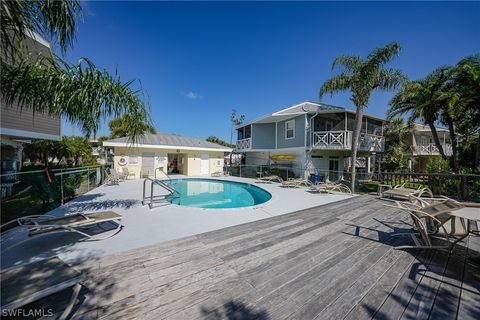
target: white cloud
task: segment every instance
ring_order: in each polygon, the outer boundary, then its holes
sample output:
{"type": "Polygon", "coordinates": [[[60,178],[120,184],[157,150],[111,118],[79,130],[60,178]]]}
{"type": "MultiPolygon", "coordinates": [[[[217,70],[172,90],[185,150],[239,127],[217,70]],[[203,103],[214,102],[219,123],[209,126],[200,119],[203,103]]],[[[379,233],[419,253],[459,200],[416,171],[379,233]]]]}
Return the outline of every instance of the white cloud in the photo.
{"type": "Polygon", "coordinates": [[[193,100],[197,100],[203,98],[202,96],[195,92],[189,90],[185,92],[183,92],[183,95],[189,99],[193,100]]]}

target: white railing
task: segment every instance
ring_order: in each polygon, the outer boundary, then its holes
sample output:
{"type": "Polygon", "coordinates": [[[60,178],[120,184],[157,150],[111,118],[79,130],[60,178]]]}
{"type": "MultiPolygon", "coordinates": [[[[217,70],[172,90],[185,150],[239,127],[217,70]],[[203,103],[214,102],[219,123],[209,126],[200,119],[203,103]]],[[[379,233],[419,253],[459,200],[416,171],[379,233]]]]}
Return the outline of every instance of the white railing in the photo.
{"type": "Polygon", "coordinates": [[[344,149],[348,148],[351,144],[351,137],[349,131],[318,131],[313,133],[313,147],[321,149],[344,149]]]}
{"type": "MultiPolygon", "coordinates": [[[[429,143],[431,144],[420,144],[415,147],[413,147],[415,153],[419,155],[440,155],[438,147],[433,143],[429,143]]],[[[445,155],[450,156],[452,153],[452,145],[450,144],[442,144],[442,145],[445,155]]]]}
{"type": "Polygon", "coordinates": [[[369,151],[382,152],[384,149],[384,138],[385,137],[371,134],[366,134],[362,133],[359,138],[359,148],[360,150],[369,151]]]}
{"type": "Polygon", "coordinates": [[[247,138],[245,139],[237,140],[236,145],[236,150],[240,151],[243,150],[250,150],[251,148],[251,138],[247,138]]]}
{"type": "MultiPolygon", "coordinates": [[[[352,141],[352,131],[317,131],[313,132],[312,139],[312,147],[316,149],[350,149],[352,141]]],[[[361,133],[359,140],[359,149],[365,151],[375,151],[379,152],[384,150],[384,137],[376,135],[370,134],[361,133]]]]}

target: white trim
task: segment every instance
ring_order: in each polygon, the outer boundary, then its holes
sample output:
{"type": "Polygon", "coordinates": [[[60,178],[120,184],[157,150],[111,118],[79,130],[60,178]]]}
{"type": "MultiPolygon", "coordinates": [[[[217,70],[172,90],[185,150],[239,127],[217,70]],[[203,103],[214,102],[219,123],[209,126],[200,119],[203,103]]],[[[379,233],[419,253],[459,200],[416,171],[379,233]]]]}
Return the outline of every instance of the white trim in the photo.
{"type": "Polygon", "coordinates": [[[305,150],[306,152],[306,148],[303,146],[299,147],[289,147],[285,148],[269,149],[256,149],[242,150],[241,153],[245,153],[254,152],[252,153],[259,152],[268,152],[285,151],[289,151],[289,150],[293,151],[298,150],[305,150]]]}
{"type": "Polygon", "coordinates": [[[290,140],[295,139],[296,123],[295,119],[292,119],[284,122],[285,124],[284,130],[285,134],[285,140],[290,140]],[[288,123],[293,123],[293,136],[288,138],[287,133],[289,129],[288,130],[288,123]]]}
{"type": "Polygon", "coordinates": [[[102,146],[115,147],[128,147],[141,148],[164,149],[178,149],[182,150],[209,151],[227,152],[231,152],[233,149],[227,148],[217,148],[195,147],[185,146],[163,145],[140,144],[136,144],[132,145],[124,142],[112,142],[104,141],[102,146]]]}
{"type": "Polygon", "coordinates": [[[3,135],[15,137],[22,137],[34,139],[38,139],[53,140],[57,141],[61,140],[61,135],[55,135],[43,133],[15,129],[5,128],[0,128],[0,135],[3,135]]]}

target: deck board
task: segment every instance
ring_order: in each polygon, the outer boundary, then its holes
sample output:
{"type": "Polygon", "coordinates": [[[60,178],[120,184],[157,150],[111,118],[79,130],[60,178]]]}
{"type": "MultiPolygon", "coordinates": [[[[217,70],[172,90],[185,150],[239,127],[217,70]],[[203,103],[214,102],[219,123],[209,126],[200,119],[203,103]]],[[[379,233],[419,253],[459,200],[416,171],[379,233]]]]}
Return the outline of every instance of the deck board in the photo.
{"type": "Polygon", "coordinates": [[[467,246],[470,254],[478,254],[480,247],[479,236],[470,236],[456,248],[453,255],[431,251],[403,251],[392,249],[396,245],[409,243],[409,239],[390,235],[411,229],[408,216],[372,196],[361,196],[309,209],[231,227],[101,258],[78,267],[88,275],[85,285],[88,289],[73,318],[111,319],[130,318],[155,319],[330,319],[440,319],[448,315],[450,319],[480,319],[480,266],[466,258],[467,246]]]}

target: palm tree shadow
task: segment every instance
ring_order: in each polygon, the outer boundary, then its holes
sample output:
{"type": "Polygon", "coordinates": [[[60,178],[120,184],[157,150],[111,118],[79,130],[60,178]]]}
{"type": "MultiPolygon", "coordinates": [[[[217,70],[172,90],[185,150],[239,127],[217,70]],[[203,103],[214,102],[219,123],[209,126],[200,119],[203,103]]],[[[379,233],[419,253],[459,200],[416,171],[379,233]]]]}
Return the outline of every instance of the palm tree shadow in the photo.
{"type": "Polygon", "coordinates": [[[209,308],[202,305],[201,311],[203,319],[214,320],[265,320],[270,319],[266,310],[254,310],[253,308],[247,307],[243,302],[231,300],[224,303],[221,307],[217,308],[209,308]]]}

